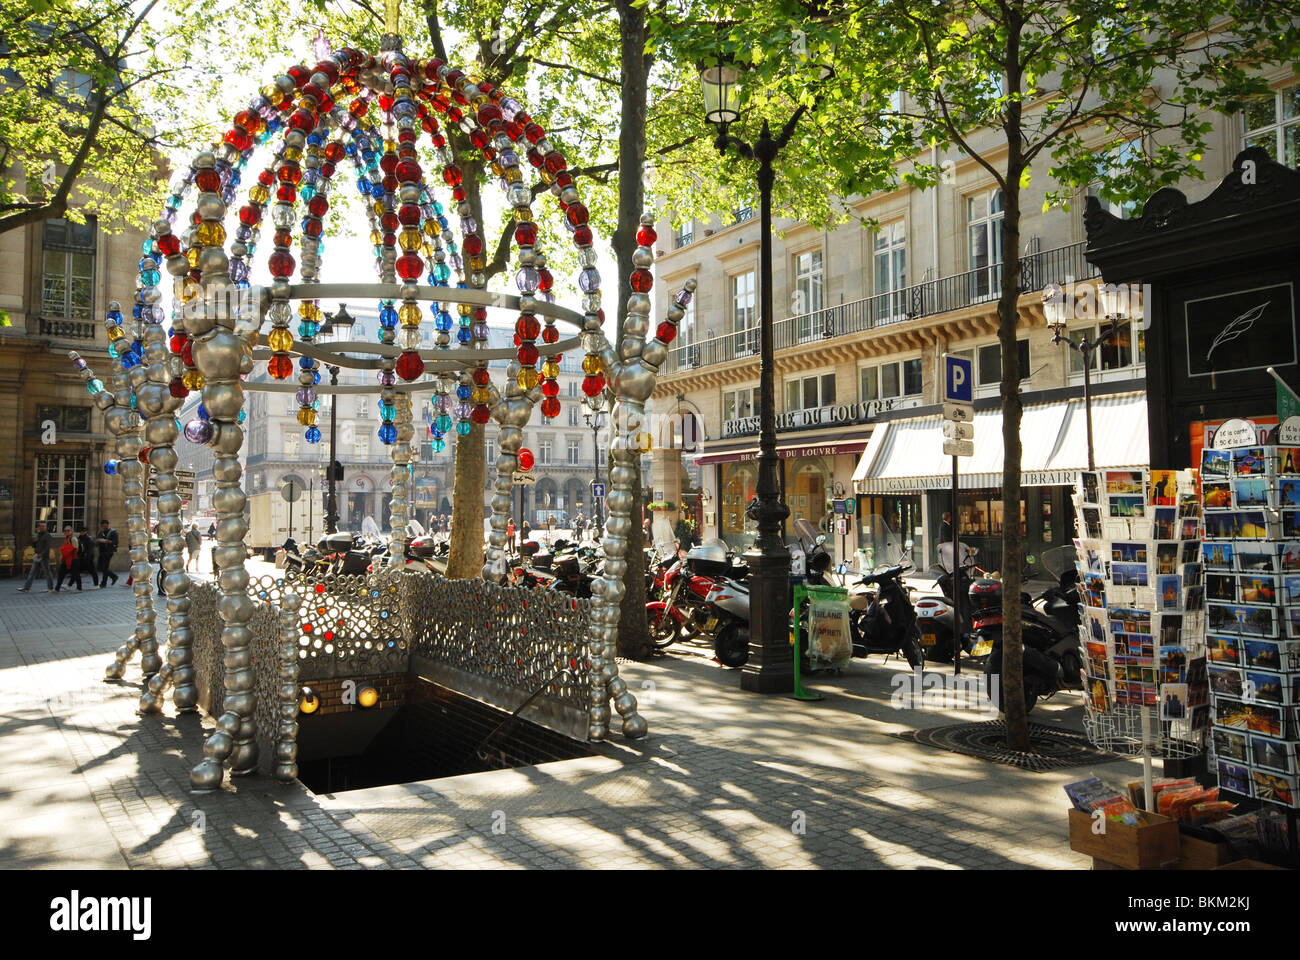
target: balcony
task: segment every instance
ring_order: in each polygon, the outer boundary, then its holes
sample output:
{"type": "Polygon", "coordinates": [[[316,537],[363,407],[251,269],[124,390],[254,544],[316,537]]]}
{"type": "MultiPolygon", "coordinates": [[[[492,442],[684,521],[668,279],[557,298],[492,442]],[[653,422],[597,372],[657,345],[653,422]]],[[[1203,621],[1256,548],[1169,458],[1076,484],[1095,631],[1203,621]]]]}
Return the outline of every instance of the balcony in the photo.
{"type": "Polygon", "coordinates": [[[88,340],[93,341],[95,337],[95,324],[91,321],[57,320],[39,317],[39,335],[65,339],[88,340]]]}
{"type": "MultiPolygon", "coordinates": [[[[923,282],[899,290],[780,320],[773,324],[774,350],[778,351],[803,344],[874,330],[890,325],[997,300],[1000,292],[1002,263],[956,275],[923,282]]],[[[757,326],[672,348],[660,373],[669,374],[758,356],[759,330],[757,326]]],[[[1024,294],[1041,289],[1048,283],[1060,283],[1092,277],[1098,272],[1084,258],[1085,243],[1081,242],[1021,257],[1020,293],[1024,294]]]]}

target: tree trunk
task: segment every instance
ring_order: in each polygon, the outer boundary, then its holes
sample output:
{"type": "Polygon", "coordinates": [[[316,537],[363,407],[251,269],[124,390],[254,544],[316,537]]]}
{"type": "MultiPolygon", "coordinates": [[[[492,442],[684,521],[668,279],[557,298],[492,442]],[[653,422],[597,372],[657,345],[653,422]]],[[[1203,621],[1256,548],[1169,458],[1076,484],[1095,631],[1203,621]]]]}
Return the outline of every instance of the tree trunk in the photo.
{"type": "MultiPolygon", "coordinates": [[[[1029,751],[1029,738],[1023,686],[1021,595],[1023,546],[1020,526],[1022,449],[1020,435],[1022,412],[1018,347],[1018,322],[1021,177],[1024,166],[1021,137],[1021,102],[1015,98],[1007,104],[1006,128],[1008,151],[1004,192],[1003,261],[999,307],[999,338],[1002,362],[1001,398],[1002,404],[1004,457],[1002,501],[1003,505],[1002,562],[1003,604],[1003,653],[1001,702],[1004,710],[1007,744],[1012,750],[1029,751]]],[[[1007,92],[1013,95],[1021,89],[1018,61],[1019,23],[1008,23],[1007,92]]]]}
{"type": "MultiPolygon", "coordinates": [[[[645,53],[647,30],[644,9],[627,0],[617,0],[620,29],[621,63],[621,119],[619,139],[618,224],[612,239],[618,266],[618,327],[615,333],[616,348],[626,316],[637,233],[644,206],[644,187],[643,174],[647,148],[648,78],[653,57],[645,53]]],[[[625,594],[621,605],[617,648],[620,655],[632,657],[645,656],[652,649],[645,609],[645,562],[639,512],[642,496],[642,482],[638,465],[633,485],[633,514],[626,555],[625,594]]]]}

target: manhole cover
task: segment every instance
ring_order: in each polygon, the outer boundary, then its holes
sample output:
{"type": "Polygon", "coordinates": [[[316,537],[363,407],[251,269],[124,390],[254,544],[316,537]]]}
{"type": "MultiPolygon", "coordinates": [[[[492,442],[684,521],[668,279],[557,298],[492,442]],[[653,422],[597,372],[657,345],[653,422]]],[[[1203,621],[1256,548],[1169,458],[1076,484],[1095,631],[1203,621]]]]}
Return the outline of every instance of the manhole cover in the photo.
{"type": "Polygon", "coordinates": [[[1030,723],[1029,728],[1031,751],[1026,753],[1006,747],[1004,725],[1000,720],[929,728],[892,734],[897,738],[992,762],[1010,765],[1033,772],[1039,772],[1071,766],[1083,765],[1111,758],[1115,756],[1092,745],[1083,734],[1030,723]]]}

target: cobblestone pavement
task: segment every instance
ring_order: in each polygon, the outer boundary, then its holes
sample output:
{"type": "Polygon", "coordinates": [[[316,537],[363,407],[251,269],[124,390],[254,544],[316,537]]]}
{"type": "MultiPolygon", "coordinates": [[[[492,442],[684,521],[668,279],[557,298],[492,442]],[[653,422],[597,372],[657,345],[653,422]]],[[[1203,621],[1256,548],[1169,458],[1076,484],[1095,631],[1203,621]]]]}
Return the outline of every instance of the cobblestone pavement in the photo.
{"type": "MultiPolygon", "coordinates": [[[[187,772],[201,757],[205,718],[137,716],[139,657],[128,668],[126,682],[105,683],[102,671],[132,628],[133,593],[120,587],[67,594],[18,594],[12,580],[0,587],[0,868],[246,868],[561,867],[1062,868],[1088,865],[1068,849],[1063,784],[1094,773],[1115,782],[1137,775],[1138,764],[1124,760],[1036,775],[894,739],[890,731],[985,718],[971,713],[891,710],[889,700],[898,663],[856,661],[843,675],[809,684],[827,696],[819,704],[741,693],[737,673],[717,667],[700,647],[680,646],[654,662],[621,664],[652,730],[648,742],[630,745],[616,737],[595,756],[532,767],[320,796],[300,784],[283,785],[262,777],[240,779],[216,794],[191,796],[187,772]]],[[[1079,728],[1078,696],[1059,697],[1034,711],[1037,721],[1079,728]]]]}

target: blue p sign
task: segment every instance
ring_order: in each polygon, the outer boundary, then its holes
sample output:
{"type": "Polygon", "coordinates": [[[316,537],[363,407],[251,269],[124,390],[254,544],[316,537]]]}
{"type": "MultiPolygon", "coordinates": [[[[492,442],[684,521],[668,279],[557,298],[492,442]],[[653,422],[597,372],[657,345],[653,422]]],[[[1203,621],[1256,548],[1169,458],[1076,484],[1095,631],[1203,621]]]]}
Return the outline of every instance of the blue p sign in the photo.
{"type": "Polygon", "coordinates": [[[943,355],[943,398],[943,402],[970,404],[973,400],[972,384],[973,364],[971,359],[948,354],[943,355]]]}

